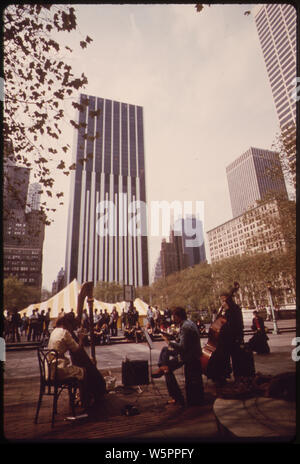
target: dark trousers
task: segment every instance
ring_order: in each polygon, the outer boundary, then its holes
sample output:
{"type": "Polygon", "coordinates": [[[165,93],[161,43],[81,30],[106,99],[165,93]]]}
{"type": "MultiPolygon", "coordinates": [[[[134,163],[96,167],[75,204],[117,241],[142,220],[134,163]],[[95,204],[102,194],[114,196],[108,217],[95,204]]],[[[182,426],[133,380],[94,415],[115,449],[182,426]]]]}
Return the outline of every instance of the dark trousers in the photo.
{"type": "Polygon", "coordinates": [[[111,329],[111,335],[113,336],[117,336],[117,331],[118,333],[117,326],[117,321],[113,321],[115,322],[112,322],[110,327],[111,329]]]}
{"type": "Polygon", "coordinates": [[[183,363],[179,361],[178,356],[174,351],[175,350],[171,350],[167,347],[163,347],[160,353],[158,361],[158,366],[168,366],[170,370],[174,370],[182,366],[184,364],[183,363]]]}
{"type": "Polygon", "coordinates": [[[202,370],[200,360],[196,359],[185,363],[184,367],[185,373],[185,382],[186,398],[188,406],[197,405],[202,405],[204,397],[204,393],[202,375],[202,370]]]}
{"type": "Polygon", "coordinates": [[[28,335],[27,340],[30,341],[31,339],[31,334],[32,336],[32,341],[36,341],[37,335],[37,330],[38,328],[36,324],[30,324],[29,327],[28,335]]]}
{"type": "Polygon", "coordinates": [[[159,366],[165,365],[169,367],[169,372],[165,374],[166,384],[169,395],[177,402],[184,405],[184,398],[173,371],[184,365],[186,401],[189,406],[202,404],[204,396],[204,393],[202,377],[202,372],[200,360],[196,359],[191,360],[184,363],[180,361],[174,352],[165,347],[161,351],[158,363],[159,366]]]}
{"type": "Polygon", "coordinates": [[[17,340],[17,342],[20,342],[20,337],[19,330],[17,325],[12,325],[12,342],[15,342],[15,337],[17,340]]]}

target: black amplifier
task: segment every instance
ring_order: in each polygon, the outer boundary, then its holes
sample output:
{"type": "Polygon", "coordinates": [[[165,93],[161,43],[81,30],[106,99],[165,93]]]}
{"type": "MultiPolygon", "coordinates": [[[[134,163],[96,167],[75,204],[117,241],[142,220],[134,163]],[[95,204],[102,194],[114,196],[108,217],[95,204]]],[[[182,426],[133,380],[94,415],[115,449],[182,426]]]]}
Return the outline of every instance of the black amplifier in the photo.
{"type": "Polygon", "coordinates": [[[122,362],[122,382],[124,386],[129,386],[144,385],[149,384],[149,380],[148,361],[146,360],[128,360],[122,362]]]}

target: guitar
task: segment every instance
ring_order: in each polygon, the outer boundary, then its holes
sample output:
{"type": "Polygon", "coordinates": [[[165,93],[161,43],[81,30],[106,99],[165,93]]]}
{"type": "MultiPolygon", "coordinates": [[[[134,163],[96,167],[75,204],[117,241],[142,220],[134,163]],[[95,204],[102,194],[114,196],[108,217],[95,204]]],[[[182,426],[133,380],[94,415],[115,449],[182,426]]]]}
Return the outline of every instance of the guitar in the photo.
{"type": "Polygon", "coordinates": [[[160,329],[159,328],[159,333],[164,337],[165,337],[169,340],[173,340],[177,341],[178,339],[179,334],[174,332],[172,333],[167,332],[160,329]]]}

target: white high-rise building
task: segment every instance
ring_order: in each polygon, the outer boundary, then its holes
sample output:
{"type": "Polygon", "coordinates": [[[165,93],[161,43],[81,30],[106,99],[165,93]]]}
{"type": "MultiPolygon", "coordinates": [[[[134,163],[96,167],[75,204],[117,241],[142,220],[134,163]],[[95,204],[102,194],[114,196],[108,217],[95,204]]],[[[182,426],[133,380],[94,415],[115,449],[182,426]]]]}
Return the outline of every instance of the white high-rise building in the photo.
{"type": "Polygon", "coordinates": [[[297,18],[295,8],[290,4],[278,4],[265,4],[254,6],[253,13],[265,62],[280,126],[283,132],[292,124],[296,126],[296,101],[293,96],[296,86],[296,36],[297,18]]]}

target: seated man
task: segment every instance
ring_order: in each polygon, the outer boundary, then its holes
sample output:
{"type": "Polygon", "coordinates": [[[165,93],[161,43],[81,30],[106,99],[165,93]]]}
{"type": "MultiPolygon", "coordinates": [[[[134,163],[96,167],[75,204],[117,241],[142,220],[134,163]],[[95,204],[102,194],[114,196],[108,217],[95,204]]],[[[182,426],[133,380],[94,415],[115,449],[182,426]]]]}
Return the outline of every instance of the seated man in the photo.
{"type": "Polygon", "coordinates": [[[110,344],[110,341],[109,328],[108,324],[104,323],[105,324],[102,324],[100,328],[99,328],[98,324],[96,330],[95,329],[94,334],[96,338],[97,343],[104,345],[105,344],[110,344]]]}
{"type": "Polygon", "coordinates": [[[179,341],[170,341],[170,339],[165,333],[163,337],[168,344],[168,347],[164,347],[161,351],[158,364],[159,370],[151,376],[155,378],[165,375],[168,391],[172,399],[170,402],[175,403],[184,404],[184,398],[173,373],[173,371],[183,365],[185,370],[185,383],[186,397],[188,405],[197,405],[202,404],[204,394],[203,390],[202,373],[200,360],[201,352],[200,338],[197,326],[191,321],[187,319],[186,313],[184,308],[178,307],[173,310],[173,316],[175,324],[180,326],[179,337],[179,341]]]}
{"type": "Polygon", "coordinates": [[[57,374],[59,380],[64,380],[70,378],[75,378],[79,381],[80,394],[82,406],[86,409],[96,407],[101,403],[103,396],[106,392],[106,387],[105,382],[101,374],[92,362],[83,348],[83,341],[85,334],[80,331],[78,343],[74,334],[76,325],[76,321],[72,313],[68,313],[57,319],[55,328],[51,333],[47,348],[58,352],[58,357],[57,374]],[[71,357],[72,363],[66,355],[68,351],[71,357]]]}
{"type": "Polygon", "coordinates": [[[143,342],[145,338],[144,335],[144,334],[140,326],[139,322],[136,322],[136,324],[134,328],[134,333],[135,341],[136,343],[143,342]]]}
{"type": "Polygon", "coordinates": [[[259,316],[258,311],[254,311],[253,314],[254,316],[252,322],[252,330],[255,332],[252,338],[248,342],[251,349],[259,354],[270,354],[270,348],[267,341],[268,337],[266,333],[263,319],[259,316]]]}

